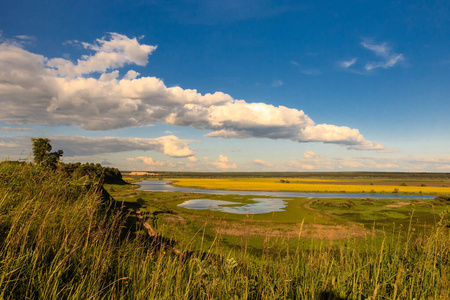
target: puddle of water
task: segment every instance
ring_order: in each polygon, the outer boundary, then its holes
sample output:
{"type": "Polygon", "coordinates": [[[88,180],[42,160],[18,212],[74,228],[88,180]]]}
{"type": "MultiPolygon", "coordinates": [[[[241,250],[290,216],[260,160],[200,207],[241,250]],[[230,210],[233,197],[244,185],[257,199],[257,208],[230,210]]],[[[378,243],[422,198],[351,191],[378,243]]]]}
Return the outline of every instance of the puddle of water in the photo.
{"type": "Polygon", "coordinates": [[[186,201],[181,204],[177,206],[192,209],[206,209],[215,210],[222,209],[221,205],[222,206],[231,205],[243,205],[243,203],[227,201],[218,200],[202,199],[193,199],[195,200],[190,200],[186,201]]]}
{"type": "Polygon", "coordinates": [[[188,200],[177,206],[192,209],[197,209],[201,210],[206,209],[234,214],[261,214],[273,212],[278,211],[284,211],[284,209],[287,205],[287,200],[291,200],[293,199],[275,198],[254,198],[249,200],[255,201],[255,203],[245,204],[237,202],[225,201],[220,200],[202,199],[188,200]]]}

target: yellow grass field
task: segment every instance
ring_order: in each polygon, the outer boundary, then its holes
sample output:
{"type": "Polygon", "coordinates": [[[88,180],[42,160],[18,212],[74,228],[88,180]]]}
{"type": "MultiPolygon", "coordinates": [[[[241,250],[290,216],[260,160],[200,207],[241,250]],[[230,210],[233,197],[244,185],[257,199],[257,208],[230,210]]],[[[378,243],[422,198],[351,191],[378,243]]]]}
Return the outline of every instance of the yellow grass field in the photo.
{"type": "Polygon", "coordinates": [[[193,178],[179,179],[167,179],[174,180],[173,186],[207,189],[238,190],[280,191],[299,192],[326,192],[349,193],[379,193],[420,194],[450,194],[450,187],[428,186],[412,186],[392,185],[378,185],[348,184],[348,179],[346,184],[342,184],[336,183],[336,180],[312,179],[308,179],[292,178],[286,179],[290,183],[282,183],[280,178],[235,178],[219,179],[193,178]]]}

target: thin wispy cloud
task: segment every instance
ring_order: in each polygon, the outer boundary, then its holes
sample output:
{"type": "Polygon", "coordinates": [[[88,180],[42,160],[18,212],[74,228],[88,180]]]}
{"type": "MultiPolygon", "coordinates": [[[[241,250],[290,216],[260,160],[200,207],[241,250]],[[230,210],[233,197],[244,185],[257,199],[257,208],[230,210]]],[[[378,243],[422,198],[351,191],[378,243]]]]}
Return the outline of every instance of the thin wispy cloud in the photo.
{"type": "Polygon", "coordinates": [[[35,129],[29,128],[12,127],[0,127],[0,131],[9,131],[20,132],[35,131],[35,129]]]}
{"type": "Polygon", "coordinates": [[[292,61],[294,60],[290,61],[290,65],[291,64],[295,66],[300,67],[301,65],[296,61],[292,61]]]}
{"type": "Polygon", "coordinates": [[[357,61],[359,59],[355,58],[352,58],[352,59],[344,61],[339,62],[339,65],[344,68],[347,69],[354,65],[357,61]]]}
{"type": "Polygon", "coordinates": [[[405,60],[404,55],[394,52],[387,42],[377,43],[367,39],[364,39],[360,44],[363,48],[372,52],[379,59],[365,62],[363,69],[355,67],[360,59],[356,57],[346,60],[339,61],[337,64],[343,69],[358,74],[366,74],[369,72],[379,68],[386,69],[391,68],[395,66],[399,63],[405,60]]]}
{"type": "Polygon", "coordinates": [[[392,171],[415,172],[427,172],[431,171],[446,172],[450,171],[450,158],[425,159],[406,157],[373,157],[369,156],[353,157],[349,157],[345,159],[321,156],[321,158],[315,158],[313,154],[307,151],[304,159],[300,159],[291,161],[281,162],[278,165],[280,169],[288,171],[304,170],[308,170],[327,171],[325,170],[342,171],[348,170],[361,171],[386,170],[392,171]]]}
{"type": "Polygon", "coordinates": [[[272,83],[272,87],[279,87],[283,85],[285,83],[281,80],[274,80],[272,83]]]}
{"type": "Polygon", "coordinates": [[[301,64],[296,61],[292,60],[291,62],[290,60],[290,64],[296,67],[300,68],[300,72],[306,75],[320,75],[322,72],[318,69],[304,68],[301,64]]]}
{"type": "Polygon", "coordinates": [[[316,69],[302,69],[301,72],[306,75],[320,75],[322,72],[316,69]]]}
{"type": "MultiPolygon", "coordinates": [[[[115,153],[131,151],[153,151],[161,153],[167,156],[178,158],[186,158],[194,156],[194,151],[190,149],[189,144],[196,141],[190,140],[184,140],[172,135],[152,139],[150,138],[131,138],[109,137],[91,137],[56,135],[47,137],[51,140],[52,148],[64,150],[64,155],[69,157],[80,156],[89,156],[110,153],[115,153]]],[[[24,151],[31,152],[31,142],[29,137],[10,137],[0,138],[0,153],[3,147],[14,147],[18,153],[24,151]]]]}
{"type": "Polygon", "coordinates": [[[30,41],[34,41],[38,39],[34,36],[24,35],[17,35],[16,38],[21,40],[30,41]]]}
{"type": "Polygon", "coordinates": [[[368,72],[369,71],[379,68],[387,69],[393,67],[398,63],[404,60],[404,55],[393,52],[390,46],[386,42],[378,44],[367,40],[365,40],[360,44],[365,48],[373,52],[377,56],[381,58],[381,60],[368,62],[366,63],[365,68],[368,72]]]}

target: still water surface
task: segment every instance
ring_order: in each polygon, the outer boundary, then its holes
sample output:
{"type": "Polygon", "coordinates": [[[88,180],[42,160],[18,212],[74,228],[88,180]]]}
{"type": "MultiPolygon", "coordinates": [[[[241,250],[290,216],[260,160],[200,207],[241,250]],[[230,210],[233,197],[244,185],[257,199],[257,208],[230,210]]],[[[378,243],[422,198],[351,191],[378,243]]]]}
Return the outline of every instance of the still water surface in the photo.
{"type": "Polygon", "coordinates": [[[170,185],[171,181],[161,180],[149,180],[137,183],[141,187],[137,190],[150,191],[179,192],[186,193],[198,193],[220,195],[250,195],[272,197],[281,197],[285,198],[296,197],[321,198],[364,198],[368,197],[376,199],[431,199],[435,197],[431,195],[412,195],[390,194],[373,194],[369,193],[365,194],[337,193],[316,193],[294,192],[280,192],[258,191],[243,191],[221,190],[199,189],[191,188],[177,187],[170,185]]]}
{"type": "Polygon", "coordinates": [[[249,200],[255,201],[255,203],[247,204],[236,202],[218,200],[204,199],[197,199],[185,201],[185,202],[177,206],[191,209],[195,209],[202,210],[206,209],[223,212],[235,214],[261,214],[279,211],[283,211],[287,204],[286,200],[291,200],[293,199],[275,198],[254,198],[249,200]]]}
{"type": "Polygon", "coordinates": [[[201,210],[208,209],[213,211],[217,211],[235,214],[260,214],[278,211],[283,211],[287,204],[289,197],[328,198],[364,198],[369,197],[379,199],[430,199],[434,197],[430,195],[402,195],[380,194],[359,194],[337,193],[311,193],[289,192],[248,191],[213,190],[178,187],[170,186],[171,181],[161,180],[150,180],[137,183],[141,187],[137,190],[152,191],[177,192],[188,193],[196,193],[220,195],[250,195],[270,197],[279,197],[277,198],[255,198],[251,199],[254,203],[247,204],[239,202],[235,202],[219,200],[203,199],[195,199],[186,201],[178,205],[180,207],[201,210]]]}

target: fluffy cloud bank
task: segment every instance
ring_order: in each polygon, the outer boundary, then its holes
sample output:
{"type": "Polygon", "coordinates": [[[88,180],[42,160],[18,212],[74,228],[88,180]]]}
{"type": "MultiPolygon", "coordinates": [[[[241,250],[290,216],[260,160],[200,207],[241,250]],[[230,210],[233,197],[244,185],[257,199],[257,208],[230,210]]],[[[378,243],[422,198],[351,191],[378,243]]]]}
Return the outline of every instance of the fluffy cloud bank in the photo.
{"type": "Polygon", "coordinates": [[[97,40],[94,44],[82,43],[84,48],[94,53],[90,55],[85,55],[75,63],[63,58],[48,58],[25,50],[16,43],[6,42],[0,44],[0,94],[2,105],[0,120],[9,124],[42,124],[51,125],[60,124],[73,125],[89,130],[104,130],[160,123],[211,130],[209,137],[232,138],[253,138],[288,139],[299,142],[321,142],[343,145],[350,149],[365,150],[384,150],[382,145],[366,140],[357,129],[326,124],[316,124],[303,111],[282,106],[277,107],[263,103],[249,103],[243,100],[233,99],[230,95],[220,92],[202,95],[194,89],[183,89],[179,87],[166,87],[163,81],[154,77],[139,77],[139,73],[131,70],[121,77],[117,69],[129,64],[145,66],[149,56],[157,47],[140,44],[136,38],[129,38],[123,35],[112,33],[107,37],[97,40]]]}
{"type": "MultiPolygon", "coordinates": [[[[91,138],[79,136],[51,136],[50,138],[53,149],[60,149],[64,150],[64,156],[85,156],[109,153],[113,153],[131,151],[135,150],[160,152],[168,156],[175,157],[191,157],[195,154],[189,147],[189,143],[194,142],[190,140],[183,140],[179,139],[175,136],[165,136],[153,139],[133,138],[103,137],[95,138],[91,138]]],[[[31,152],[31,140],[27,137],[11,137],[7,138],[0,138],[0,150],[4,150],[4,152],[12,152],[14,149],[17,154],[23,151],[31,152]]]]}

